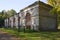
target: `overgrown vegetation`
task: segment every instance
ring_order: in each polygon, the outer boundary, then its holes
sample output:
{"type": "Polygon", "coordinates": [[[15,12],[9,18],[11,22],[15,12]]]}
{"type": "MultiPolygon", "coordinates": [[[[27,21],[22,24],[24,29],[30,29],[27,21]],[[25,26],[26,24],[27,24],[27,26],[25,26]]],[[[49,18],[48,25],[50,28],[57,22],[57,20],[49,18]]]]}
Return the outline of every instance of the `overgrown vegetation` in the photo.
{"type": "Polygon", "coordinates": [[[60,40],[60,31],[54,32],[47,32],[49,31],[45,32],[30,32],[32,33],[28,32],[19,32],[16,30],[10,29],[0,28],[0,30],[8,33],[13,35],[18,36],[22,39],[20,40],[60,40]]]}
{"type": "Polygon", "coordinates": [[[57,16],[58,25],[60,25],[60,0],[47,0],[48,4],[52,6],[53,8],[51,11],[51,13],[55,14],[56,12],[57,16]]]}

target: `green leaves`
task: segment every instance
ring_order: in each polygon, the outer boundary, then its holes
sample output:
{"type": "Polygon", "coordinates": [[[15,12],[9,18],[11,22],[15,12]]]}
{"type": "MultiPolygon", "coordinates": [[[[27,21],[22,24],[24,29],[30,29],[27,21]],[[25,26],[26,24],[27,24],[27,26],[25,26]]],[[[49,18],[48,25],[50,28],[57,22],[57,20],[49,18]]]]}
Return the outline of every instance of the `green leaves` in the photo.
{"type": "Polygon", "coordinates": [[[16,15],[16,11],[12,9],[7,11],[6,10],[2,10],[2,12],[0,12],[0,25],[4,25],[4,19],[8,18],[14,15],[15,13],[16,15]]]}
{"type": "Polygon", "coordinates": [[[52,14],[53,14],[57,13],[58,17],[57,15],[57,20],[60,25],[60,0],[47,0],[49,5],[53,6],[53,9],[49,12],[52,14]]]}
{"type": "Polygon", "coordinates": [[[7,11],[8,17],[10,17],[14,15],[15,13],[16,15],[16,11],[12,9],[7,11]]]}
{"type": "Polygon", "coordinates": [[[54,7],[55,6],[59,6],[60,4],[60,0],[47,0],[48,4],[54,7]]]}
{"type": "Polygon", "coordinates": [[[48,5],[49,4],[52,6],[56,6],[56,4],[57,4],[55,0],[46,0],[48,1],[48,5]]]}

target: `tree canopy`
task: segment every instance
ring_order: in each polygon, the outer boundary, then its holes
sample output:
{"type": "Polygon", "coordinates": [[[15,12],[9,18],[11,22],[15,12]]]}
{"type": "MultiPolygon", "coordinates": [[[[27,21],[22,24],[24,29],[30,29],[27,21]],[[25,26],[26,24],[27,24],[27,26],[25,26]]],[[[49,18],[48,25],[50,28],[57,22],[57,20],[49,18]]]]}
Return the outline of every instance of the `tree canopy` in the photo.
{"type": "Polygon", "coordinates": [[[60,4],[60,0],[47,0],[48,4],[52,6],[59,6],[60,4]]]}
{"type": "Polygon", "coordinates": [[[0,12],[0,26],[4,25],[4,19],[8,18],[14,15],[15,13],[16,15],[16,11],[12,9],[7,11],[6,10],[2,10],[2,12],[0,12]]]}
{"type": "Polygon", "coordinates": [[[60,25],[60,0],[47,0],[47,1],[49,5],[53,6],[53,8],[50,12],[54,14],[55,13],[57,13],[58,16],[57,17],[58,24],[60,25]]]}

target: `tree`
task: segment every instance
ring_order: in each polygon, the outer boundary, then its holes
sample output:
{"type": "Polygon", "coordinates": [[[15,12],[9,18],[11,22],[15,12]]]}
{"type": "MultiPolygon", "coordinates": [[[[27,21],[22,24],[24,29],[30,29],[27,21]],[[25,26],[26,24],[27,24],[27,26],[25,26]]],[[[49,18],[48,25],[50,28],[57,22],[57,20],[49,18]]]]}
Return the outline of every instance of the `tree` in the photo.
{"type": "Polygon", "coordinates": [[[60,0],[47,0],[48,4],[52,6],[59,6],[60,4],[60,0]]]}
{"type": "Polygon", "coordinates": [[[8,16],[6,11],[4,10],[3,9],[1,13],[2,15],[2,19],[6,19],[7,17],[5,16],[8,16]]]}
{"type": "Polygon", "coordinates": [[[10,17],[14,15],[15,13],[16,15],[16,11],[12,9],[10,10],[7,11],[7,12],[4,10],[3,9],[1,13],[0,11],[0,26],[4,25],[4,21],[5,19],[10,17]]]}
{"type": "Polygon", "coordinates": [[[3,9],[1,13],[0,11],[0,26],[4,26],[4,20],[6,17],[6,11],[4,10],[3,9]]]}
{"type": "Polygon", "coordinates": [[[54,0],[47,0],[48,4],[52,6],[56,6],[57,4],[58,3],[54,0]]]}
{"type": "Polygon", "coordinates": [[[12,9],[7,11],[8,17],[10,17],[14,15],[15,13],[16,15],[16,11],[12,9]]]}
{"type": "Polygon", "coordinates": [[[57,13],[58,16],[57,17],[58,24],[60,24],[60,0],[47,0],[49,5],[53,6],[53,8],[50,12],[54,14],[55,13],[57,13]]]}

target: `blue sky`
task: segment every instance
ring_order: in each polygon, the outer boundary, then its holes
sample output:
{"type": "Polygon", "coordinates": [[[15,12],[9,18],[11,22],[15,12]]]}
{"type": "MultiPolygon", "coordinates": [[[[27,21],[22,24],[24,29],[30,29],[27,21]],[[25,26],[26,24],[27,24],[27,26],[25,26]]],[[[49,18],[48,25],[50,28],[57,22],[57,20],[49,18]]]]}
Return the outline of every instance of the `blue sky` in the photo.
{"type": "MultiPolygon", "coordinates": [[[[19,12],[19,10],[20,10],[33,3],[38,0],[0,0],[0,11],[4,10],[8,11],[7,10],[13,9],[17,11],[15,12],[19,12]]],[[[42,0],[40,1],[46,2],[46,0],[42,0]]]]}

